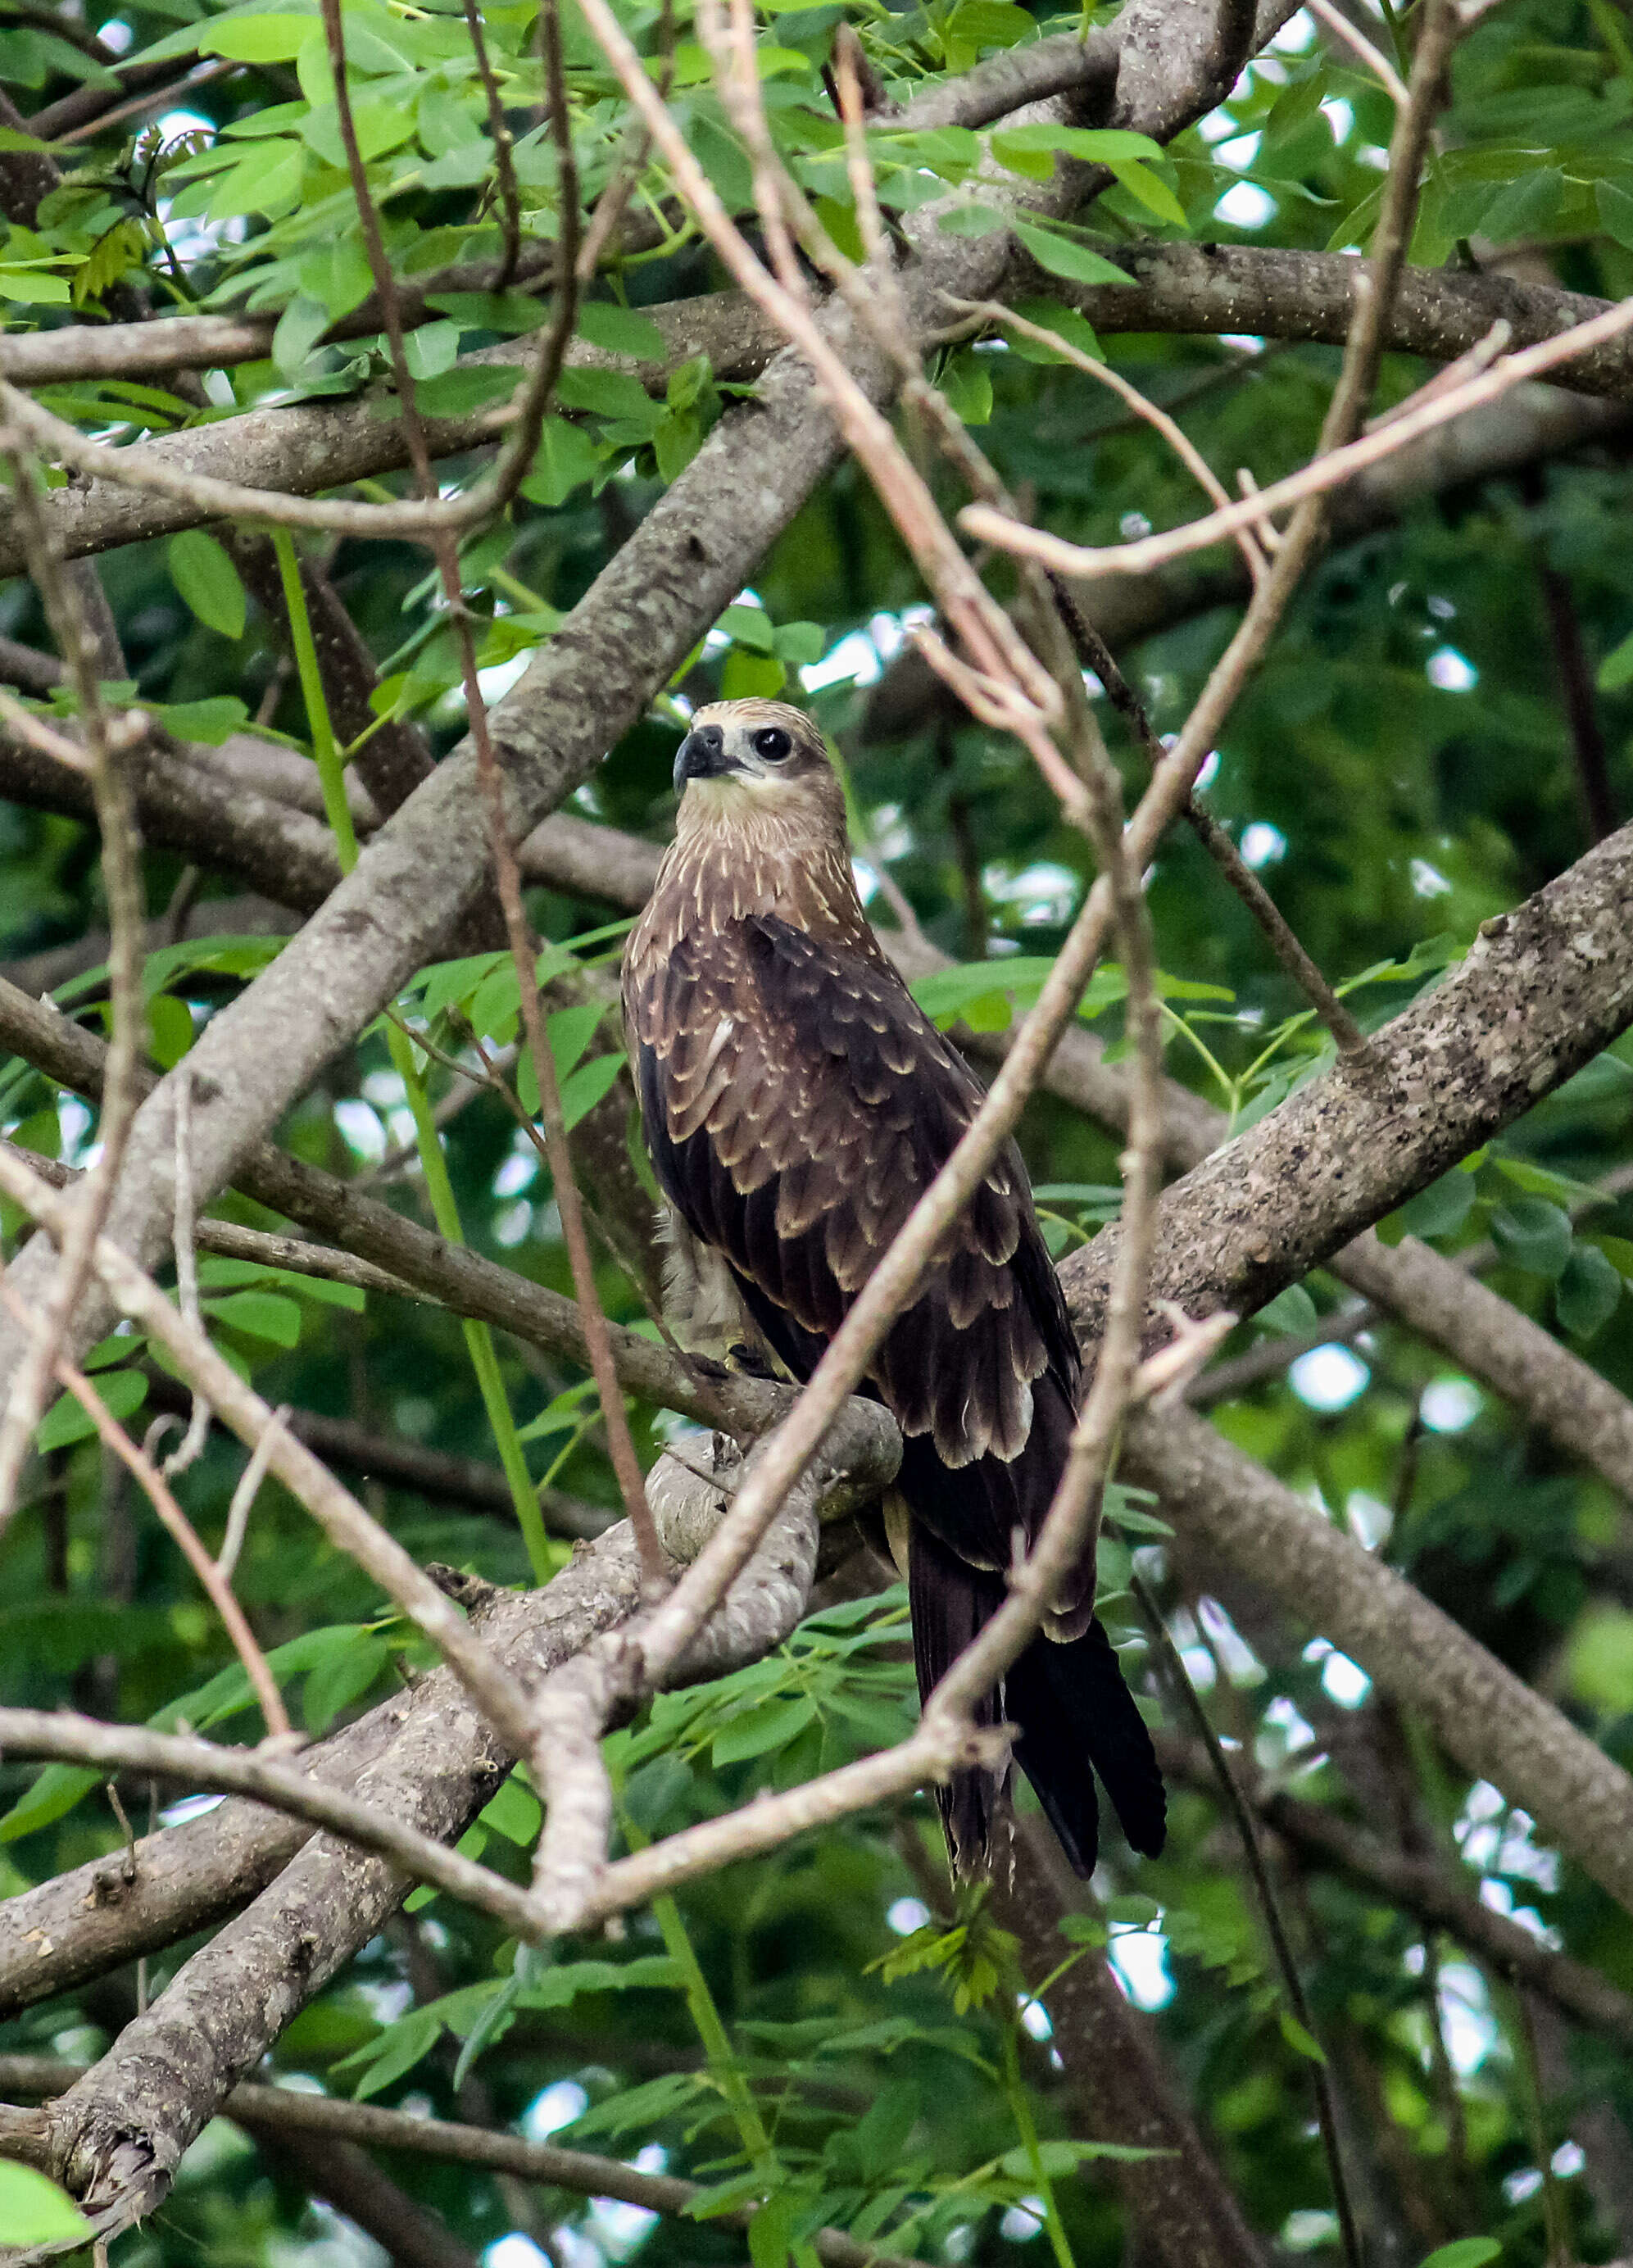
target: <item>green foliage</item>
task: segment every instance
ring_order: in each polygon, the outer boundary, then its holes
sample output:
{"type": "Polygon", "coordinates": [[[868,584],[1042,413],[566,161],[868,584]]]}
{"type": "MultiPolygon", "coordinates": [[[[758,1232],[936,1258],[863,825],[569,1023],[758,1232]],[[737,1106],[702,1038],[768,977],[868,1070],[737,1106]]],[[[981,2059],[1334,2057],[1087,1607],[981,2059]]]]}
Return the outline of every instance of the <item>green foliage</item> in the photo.
{"type": "Polygon", "coordinates": [[[0,2161],[0,2225],[6,2228],[8,2243],[25,2245],[56,2243],[90,2238],[91,2223],[64,2191],[41,2174],[24,2165],[0,2161]]]}

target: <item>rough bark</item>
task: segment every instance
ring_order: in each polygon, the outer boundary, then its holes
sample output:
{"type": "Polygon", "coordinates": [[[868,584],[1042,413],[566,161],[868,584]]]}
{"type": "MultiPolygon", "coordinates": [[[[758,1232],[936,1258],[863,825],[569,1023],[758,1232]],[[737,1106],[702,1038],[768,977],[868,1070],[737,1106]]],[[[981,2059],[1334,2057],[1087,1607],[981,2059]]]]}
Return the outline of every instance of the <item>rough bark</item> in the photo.
{"type": "MultiPolygon", "coordinates": [[[[1100,329],[1213,334],[1343,343],[1355,316],[1355,284],[1362,266],[1350,255],[1215,245],[1136,244],[1109,255],[1133,278],[1133,289],[1064,284],[1037,271],[1034,289],[1069,300],[1100,329]]],[[[1607,301],[1500,275],[1405,267],[1391,307],[1387,341],[1388,350],[1449,363],[1471,350],[1500,321],[1509,325],[1511,351],[1556,335],[1606,311],[1607,301]]],[[[1570,390],[1624,402],[1633,399],[1633,350],[1625,336],[1591,350],[1568,366],[1558,382],[1570,390]]]]}

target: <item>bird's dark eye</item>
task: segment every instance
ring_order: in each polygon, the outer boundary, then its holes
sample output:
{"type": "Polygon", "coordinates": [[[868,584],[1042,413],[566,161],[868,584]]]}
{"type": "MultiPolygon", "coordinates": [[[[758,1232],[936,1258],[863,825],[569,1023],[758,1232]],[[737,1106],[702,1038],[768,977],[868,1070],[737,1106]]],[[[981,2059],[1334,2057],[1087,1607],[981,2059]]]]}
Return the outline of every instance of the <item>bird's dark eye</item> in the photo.
{"type": "Polygon", "coordinates": [[[753,735],[752,745],[756,755],[765,761],[780,762],[792,753],[792,741],[790,733],[783,728],[764,728],[753,735]]]}

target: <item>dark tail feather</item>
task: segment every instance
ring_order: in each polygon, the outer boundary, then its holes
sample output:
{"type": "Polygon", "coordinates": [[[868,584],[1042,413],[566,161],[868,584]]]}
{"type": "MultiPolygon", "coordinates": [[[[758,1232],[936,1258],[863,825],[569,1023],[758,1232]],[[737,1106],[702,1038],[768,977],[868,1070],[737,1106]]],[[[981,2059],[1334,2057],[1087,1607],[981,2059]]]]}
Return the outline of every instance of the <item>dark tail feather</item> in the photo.
{"type": "MultiPolygon", "coordinates": [[[[910,1529],[908,1585],[916,1672],[922,1702],[971,1641],[1001,1601],[1004,1588],[998,1579],[969,1567],[914,1519],[910,1529]]],[[[1004,1778],[984,1770],[960,1770],[935,1791],[955,1878],[983,1876],[989,1870],[1001,1830],[1004,1778]]],[[[978,1725],[992,1725],[1000,1721],[996,1697],[989,1696],[974,1712],[978,1725]]]]}
{"type": "Polygon", "coordinates": [[[1086,1879],[1093,1871],[1098,1846],[1098,1805],[1092,1773],[1099,1773],[1130,1846],[1151,1859],[1162,1850],[1166,1833],[1166,1795],[1150,1733],[1125,1681],[1104,1626],[1094,1619],[1079,1638],[1063,1645],[1043,1637],[1035,1638],[1009,1673],[1004,1688],[1005,1716],[1021,1728],[1014,1750],[1078,1874],[1086,1879]]]}
{"type": "MultiPolygon", "coordinates": [[[[1080,1638],[1063,1645],[1041,1636],[1033,1639],[1005,1679],[1003,1715],[1020,1729],[1013,1755],[1028,1776],[1075,1871],[1085,1878],[1092,1873],[1098,1851],[1099,1808],[1093,1775],[1098,1770],[1131,1846],[1148,1857],[1159,1853],[1166,1833],[1166,1800],[1152,1743],[1102,1625],[1095,1621],[1080,1638]]],[[[1004,1599],[1003,1579],[969,1566],[915,1520],[911,1528],[908,1591],[920,1698],[926,1696],[1004,1599]]],[[[956,1875],[986,1873],[994,1853],[1004,1784],[992,1773],[974,1770],[957,1772],[937,1796],[956,1875]]],[[[978,1724],[997,1723],[1001,1714],[994,1696],[976,1712],[978,1724]]]]}

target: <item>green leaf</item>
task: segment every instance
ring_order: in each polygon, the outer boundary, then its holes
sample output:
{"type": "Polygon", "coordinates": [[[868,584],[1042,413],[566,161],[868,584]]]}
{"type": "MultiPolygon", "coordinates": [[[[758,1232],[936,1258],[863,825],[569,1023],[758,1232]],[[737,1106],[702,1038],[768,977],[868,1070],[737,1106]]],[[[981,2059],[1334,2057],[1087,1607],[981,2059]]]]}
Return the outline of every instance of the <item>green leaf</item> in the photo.
{"type": "Polygon", "coordinates": [[[1159,220],[1181,228],[1188,226],[1187,216],[1173,191],[1166,181],[1138,162],[1112,163],[1112,169],[1119,184],[1159,220]]]}
{"type": "Polygon", "coordinates": [[[1564,1269],[1571,1252],[1572,1231],[1569,1216],[1557,1206],[1538,1198],[1520,1198],[1494,1212],[1490,1221],[1491,1236],[1503,1257],[1518,1269],[1556,1279],[1564,1269]]]}
{"type": "Polygon", "coordinates": [[[959,964],[915,980],[910,988],[922,1010],[942,1029],[961,1020],[976,1031],[1003,1030],[1011,1021],[1011,1003],[1019,1009],[1032,1005],[1053,963],[1043,957],[1022,955],[997,961],[959,964]]]}
{"type": "Polygon", "coordinates": [[[1584,1340],[1592,1339],[1609,1322],[1621,1302],[1623,1279],[1608,1257],[1591,1244],[1577,1243],[1557,1280],[1555,1297],[1556,1312],[1562,1327],[1573,1336],[1584,1340]]]}
{"type": "Polygon", "coordinates": [[[1006,211],[990,205],[972,202],[957,205],[939,217],[938,226],[942,232],[962,237],[978,239],[1011,225],[1011,217],[1006,211]]]}
{"type": "Polygon", "coordinates": [[[543,422],[539,446],[530,474],[521,485],[521,493],[529,501],[549,509],[559,507],[576,489],[593,477],[601,462],[601,452],[587,432],[559,416],[550,415],[543,422]]]}
{"type": "Polygon", "coordinates": [[[77,2241],[89,2242],[94,2233],[91,2223],[70,2197],[47,2176],[29,2167],[7,2161],[0,2161],[0,2222],[8,2247],[77,2241]]]}
{"type": "MultiPolygon", "coordinates": [[[[150,702],[141,704],[178,737],[218,747],[248,724],[248,712],[241,698],[218,695],[185,703],[166,703],[150,702]]],[[[255,940],[264,953],[268,940],[255,940]]]]}
{"type": "Polygon", "coordinates": [[[424,416],[435,418],[464,418],[514,394],[524,375],[519,364],[507,363],[453,368],[416,386],[416,403],[424,416]]]}
{"type": "Polygon", "coordinates": [[[537,1796],[512,1772],[480,1814],[482,1824],[521,1848],[531,1850],[538,1838],[543,1814],[537,1796]]]}
{"type": "Polygon", "coordinates": [[[531,1980],[523,1997],[523,2006],[541,2008],[562,2007],[584,1993],[638,1990],[674,1990],[685,1985],[685,1973],[679,1961],[667,1955],[651,1955],[620,1962],[591,1959],[546,1969],[531,1980]]]}
{"type": "Polygon", "coordinates": [[[1278,2025],[1284,2038],[1299,2055],[1313,2062],[1324,2065],[1327,2060],[1324,2051],[1306,2028],[1284,2007],[1278,2010],[1278,2025]]]}
{"type": "Polygon", "coordinates": [[[1319,1321],[1318,1312],[1310,1292],[1302,1284],[1287,1286],[1256,1312],[1253,1319],[1255,1324],[1279,1334],[1290,1336],[1302,1334],[1314,1326],[1319,1321]]]}
{"type": "MultiPolygon", "coordinates": [[[[1076,311],[1049,300],[1032,299],[1018,302],[1015,311],[1040,328],[1053,332],[1066,344],[1098,361],[1105,359],[1097,335],[1086,319],[1076,311]]],[[[1059,363],[1067,357],[1039,341],[1005,328],[1003,334],[1012,353],[1027,361],[1038,363],[1059,363]]]]}
{"type": "Polygon", "coordinates": [[[1593,1609],[1578,1623],[1568,1641],[1565,1660],[1567,1675],[1572,1690],[1589,1704],[1615,1715],[1633,1710],[1633,1615],[1620,1608],[1607,1606],[1593,1609]]]}
{"type": "Polygon", "coordinates": [[[1012,223],[1016,236],[1042,269],[1065,280],[1088,284],[1129,285],[1134,279],[1098,252],[1079,241],[1018,217],[1012,223]]]}
{"type": "Polygon", "coordinates": [[[507,336],[525,334],[541,328],[546,319],[546,308],[540,301],[518,291],[489,293],[451,291],[428,295],[427,306],[453,320],[462,331],[489,330],[507,336]]]}
{"type": "MultiPolygon", "coordinates": [[[[1620,690],[1633,681],[1633,632],[1629,632],[1602,661],[1597,674],[1597,683],[1600,689],[1608,692],[1620,690]]],[[[1633,206],[1633,197],[1627,201],[1633,206]]]]}
{"type": "Polygon", "coordinates": [[[217,1322],[290,1350],[298,1345],[301,1326],[301,1310],[297,1301],[283,1295],[254,1291],[241,1291],[203,1301],[203,1311],[217,1322]]]}
{"type": "Polygon", "coordinates": [[[1007,129],[991,137],[995,149],[1000,138],[1013,147],[1034,152],[1063,152],[1084,162],[1114,166],[1145,160],[1160,160],[1165,155],[1162,146],[1144,134],[1126,129],[1076,128],[1045,120],[1007,129]]]}
{"type": "Polygon", "coordinates": [[[605,302],[582,302],[577,310],[576,329],[589,343],[605,351],[646,364],[663,364],[668,358],[668,346],[664,333],[650,317],[632,309],[605,302]]]}
{"type": "Polygon", "coordinates": [[[774,628],[770,616],[761,608],[747,604],[734,604],[726,608],[719,618],[717,628],[736,643],[757,653],[769,654],[773,651],[774,628]]]}
{"type": "Polygon", "coordinates": [[[210,1255],[201,1257],[199,1271],[201,1285],[205,1290],[224,1290],[254,1286],[276,1288],[318,1302],[362,1313],[366,1306],[366,1295],[357,1286],[266,1264],[210,1255]]]}
{"type": "Polygon", "coordinates": [[[347,1649],[335,1651],[308,1675],[302,1696],[302,1715],[307,1732],[316,1738],[327,1734],[338,1714],[368,1690],[388,1664],[393,1649],[385,1635],[368,1631],[347,1649]]]}
{"type": "Polygon", "coordinates": [[[313,20],[310,14],[269,14],[229,17],[202,27],[196,36],[197,50],[246,63],[261,63],[294,61],[313,33],[313,20]]]}
{"type": "MultiPolygon", "coordinates": [[[[40,1420],[35,1432],[35,1448],[42,1454],[70,1446],[92,1437],[96,1430],[92,1419],[70,1393],[64,1392],[40,1420]]],[[[148,1393],[148,1380],[138,1371],[125,1369],[104,1373],[96,1381],[99,1393],[112,1416],[121,1424],[141,1408],[148,1393]]]]}
{"type": "Polygon", "coordinates": [[[722,697],[730,700],[776,696],[784,688],[787,674],[784,664],[774,655],[760,655],[738,644],[727,653],[721,674],[722,697]]]}
{"type": "Polygon", "coordinates": [[[1454,1168],[1423,1190],[1400,1211],[1399,1219],[1404,1231],[1425,1240],[1455,1233],[1464,1226],[1477,1195],[1475,1175],[1454,1168]]]}
{"type": "Polygon", "coordinates": [[[414,2011],[388,2028],[371,2047],[331,2067],[336,2073],[363,2063],[362,2074],[355,2089],[356,2100],[364,2101],[388,2087],[415,2067],[435,2047],[444,2030],[444,2019],[435,2006],[414,2011]]]}
{"type": "Polygon", "coordinates": [[[1069,1911],[1062,1916],[1057,1925],[1059,1933],[1070,1943],[1098,1948],[1105,1946],[1109,1940],[1109,1933],[1100,1922],[1087,1913],[1069,1911]]]}
{"type": "Polygon", "coordinates": [[[806,1695],[778,1699],[734,1716],[714,1739],[711,1751],[712,1762],[718,1766],[739,1762],[765,1754],[791,1742],[817,1718],[816,1704],[806,1695]]]}
{"type": "Polygon", "coordinates": [[[48,1764],[0,1821],[0,1845],[7,1844],[51,1825],[71,1811],[106,1776],[94,1770],[58,1764],[48,1764]]]}
{"type": "Polygon", "coordinates": [[[218,540],[200,529],[189,529],[172,537],[167,547],[167,563],[173,581],[188,607],[205,626],[234,641],[242,638],[246,617],[246,597],[234,562],[218,540]]]}
{"type": "Polygon", "coordinates": [[[1474,2236],[1455,2240],[1438,2248],[1423,2260],[1420,2268],[1486,2268],[1486,2264],[1501,2257],[1502,2247],[1496,2240],[1486,2236],[1474,2236]]]}
{"type": "Polygon", "coordinates": [[[1595,186],[1596,204],[1601,225],[1616,242],[1633,249],[1633,195],[1608,180],[1601,180],[1595,186]]]}
{"type": "Polygon", "coordinates": [[[783,2188],[755,2211],[747,2225],[747,2241],[753,2268],[786,2268],[790,2257],[792,2231],[798,2199],[791,2189],[783,2188]]]}
{"type": "Polygon", "coordinates": [[[992,379],[987,357],[978,356],[970,349],[952,356],[941,375],[940,387],[954,413],[965,425],[979,425],[989,423],[993,407],[992,379]]]}
{"type": "Polygon", "coordinates": [[[321,300],[303,292],[290,302],[277,321],[271,344],[271,358],[280,373],[291,382],[299,376],[319,339],[329,327],[331,320],[327,306],[321,300]]]}

